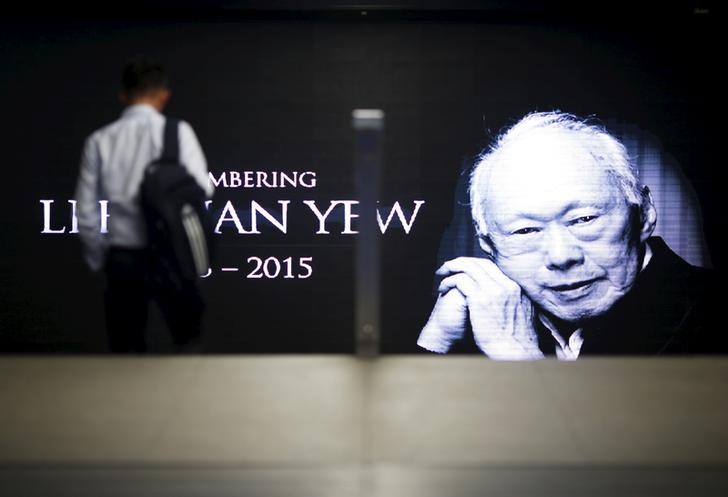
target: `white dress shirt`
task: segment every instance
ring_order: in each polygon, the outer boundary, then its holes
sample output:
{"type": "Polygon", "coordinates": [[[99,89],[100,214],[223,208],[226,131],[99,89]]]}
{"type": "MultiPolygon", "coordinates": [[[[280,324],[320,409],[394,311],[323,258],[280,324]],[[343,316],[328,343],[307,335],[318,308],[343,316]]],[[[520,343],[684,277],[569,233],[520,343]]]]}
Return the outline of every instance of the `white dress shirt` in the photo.
{"type": "MultiPolygon", "coordinates": [[[[141,248],[146,246],[147,236],[139,196],[140,186],[146,166],[161,155],[165,117],[151,106],[143,104],[128,106],[118,120],[97,130],[86,139],[81,160],[80,171],[75,194],[79,233],[84,247],[84,257],[91,270],[99,270],[103,265],[108,247],[141,248]],[[99,200],[108,200],[108,234],[100,233],[101,219],[99,200]]],[[[207,164],[202,150],[193,129],[187,122],[179,121],[179,145],[180,161],[210,197],[213,192],[213,187],[208,180],[207,164]]]]}
{"type": "Polygon", "coordinates": [[[584,339],[581,334],[583,330],[580,328],[572,332],[567,342],[562,335],[555,331],[543,318],[541,321],[551,333],[557,345],[555,350],[557,359],[567,361],[572,361],[578,359],[584,339]]]}

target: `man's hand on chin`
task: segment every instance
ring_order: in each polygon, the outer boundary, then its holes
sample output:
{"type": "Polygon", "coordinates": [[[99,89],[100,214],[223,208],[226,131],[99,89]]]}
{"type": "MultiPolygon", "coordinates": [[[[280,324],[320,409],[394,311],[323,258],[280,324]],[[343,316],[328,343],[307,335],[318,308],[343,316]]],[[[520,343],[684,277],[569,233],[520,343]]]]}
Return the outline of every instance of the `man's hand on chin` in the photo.
{"type": "Polygon", "coordinates": [[[491,260],[483,258],[461,257],[447,262],[437,270],[437,274],[444,277],[438,289],[440,294],[430,317],[422,331],[417,343],[422,347],[433,352],[446,353],[454,342],[462,338],[469,317],[475,340],[479,348],[491,359],[504,360],[531,360],[545,358],[539,348],[533,323],[534,317],[533,305],[518,285],[504,274],[491,260]]]}

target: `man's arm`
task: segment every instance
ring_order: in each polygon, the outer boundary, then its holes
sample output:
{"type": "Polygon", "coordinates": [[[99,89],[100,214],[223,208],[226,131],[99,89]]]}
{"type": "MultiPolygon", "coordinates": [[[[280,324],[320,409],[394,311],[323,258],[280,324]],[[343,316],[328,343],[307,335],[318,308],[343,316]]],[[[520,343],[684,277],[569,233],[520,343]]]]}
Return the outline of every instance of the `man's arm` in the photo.
{"type": "Polygon", "coordinates": [[[489,358],[505,360],[528,360],[545,358],[539,349],[534,324],[534,306],[519,286],[505,275],[491,260],[484,258],[461,257],[447,262],[436,273],[444,278],[438,289],[440,295],[433,311],[418,340],[419,345],[431,351],[443,353],[448,351],[452,343],[462,337],[468,318],[471,324],[476,344],[489,358]]]}
{"type": "Polygon", "coordinates": [[[429,351],[443,354],[448,352],[454,343],[463,338],[468,318],[467,303],[464,296],[458,290],[454,289],[447,292],[439,294],[432,312],[426,324],[423,328],[417,340],[417,345],[429,351]]]}
{"type": "Polygon", "coordinates": [[[84,144],[80,164],[80,170],[74,197],[77,203],[76,208],[76,213],[83,250],[84,259],[92,271],[97,271],[103,266],[105,251],[105,237],[100,233],[99,190],[100,157],[97,144],[93,137],[89,137],[84,144]]]}
{"type": "Polygon", "coordinates": [[[190,125],[184,121],[180,121],[179,125],[180,145],[180,161],[205,191],[210,199],[215,189],[208,179],[208,170],[206,160],[204,154],[194,131],[190,125]]]}

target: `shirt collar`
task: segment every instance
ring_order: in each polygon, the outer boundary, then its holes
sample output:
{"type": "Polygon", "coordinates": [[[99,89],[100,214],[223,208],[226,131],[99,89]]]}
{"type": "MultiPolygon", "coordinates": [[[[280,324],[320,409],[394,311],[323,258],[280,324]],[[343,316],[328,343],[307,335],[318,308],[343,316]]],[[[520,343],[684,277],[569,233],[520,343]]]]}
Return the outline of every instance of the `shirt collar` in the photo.
{"type": "Polygon", "coordinates": [[[575,329],[568,338],[561,335],[556,329],[554,325],[544,313],[538,313],[538,318],[541,323],[551,334],[558,346],[556,350],[556,353],[559,359],[573,360],[577,358],[580,352],[581,347],[583,343],[582,328],[575,329]]]}
{"type": "Polygon", "coordinates": [[[135,105],[130,105],[125,108],[122,113],[122,117],[126,117],[139,115],[160,114],[155,108],[148,104],[133,104],[135,105]]]}
{"type": "Polygon", "coordinates": [[[644,270],[652,259],[653,253],[651,246],[650,248],[649,240],[645,244],[645,254],[644,254],[642,266],[640,272],[644,270]]]}

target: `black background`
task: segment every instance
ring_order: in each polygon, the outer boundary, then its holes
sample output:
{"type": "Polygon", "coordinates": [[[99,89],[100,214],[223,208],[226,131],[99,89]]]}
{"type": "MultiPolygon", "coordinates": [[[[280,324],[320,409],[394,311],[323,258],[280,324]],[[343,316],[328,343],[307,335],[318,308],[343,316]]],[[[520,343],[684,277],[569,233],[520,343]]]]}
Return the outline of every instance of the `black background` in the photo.
{"type": "MultiPolygon", "coordinates": [[[[214,353],[267,352],[353,353],[353,237],[340,235],[315,236],[315,218],[299,201],[314,197],[324,209],[330,199],[356,199],[353,178],[355,138],[350,124],[352,108],[380,108],[386,112],[383,205],[426,200],[409,236],[397,228],[382,237],[383,352],[416,352],[415,340],[431,309],[432,279],[440,237],[452,214],[453,190],[463,164],[470,162],[499,130],[530,111],[555,109],[635,124],[659,137],[667,152],[679,162],[701,200],[708,245],[716,268],[724,267],[724,245],[716,237],[723,223],[718,174],[721,170],[719,110],[724,90],[717,68],[724,58],[718,48],[719,26],[715,15],[705,8],[672,9],[664,18],[617,3],[603,12],[576,12],[564,3],[550,10],[535,2],[507,10],[492,2],[485,9],[470,1],[464,9],[424,9],[381,2],[378,9],[339,2],[337,8],[296,9],[280,2],[278,10],[262,10],[253,2],[221,5],[181,3],[173,10],[164,2],[111,4],[108,12],[39,8],[39,12],[26,11],[0,24],[0,120],[3,157],[0,352],[97,352],[105,350],[102,305],[103,279],[85,269],[76,235],[42,235],[42,199],[56,199],[55,224],[62,224],[65,201],[73,196],[82,142],[91,131],[117,118],[121,109],[117,97],[121,69],[128,58],[142,53],[163,62],[171,74],[173,95],[167,114],[187,120],[197,132],[212,172],[252,170],[317,171],[316,190],[217,190],[216,206],[229,198],[243,206],[252,199],[272,209],[279,199],[291,199],[289,235],[270,230],[259,236],[225,234],[218,265],[244,265],[247,256],[314,256],[314,276],[308,280],[246,280],[243,273],[218,274],[202,283],[209,306],[206,318],[208,350],[214,353]]],[[[149,327],[158,349],[164,351],[165,334],[157,316],[149,327]]]]}

